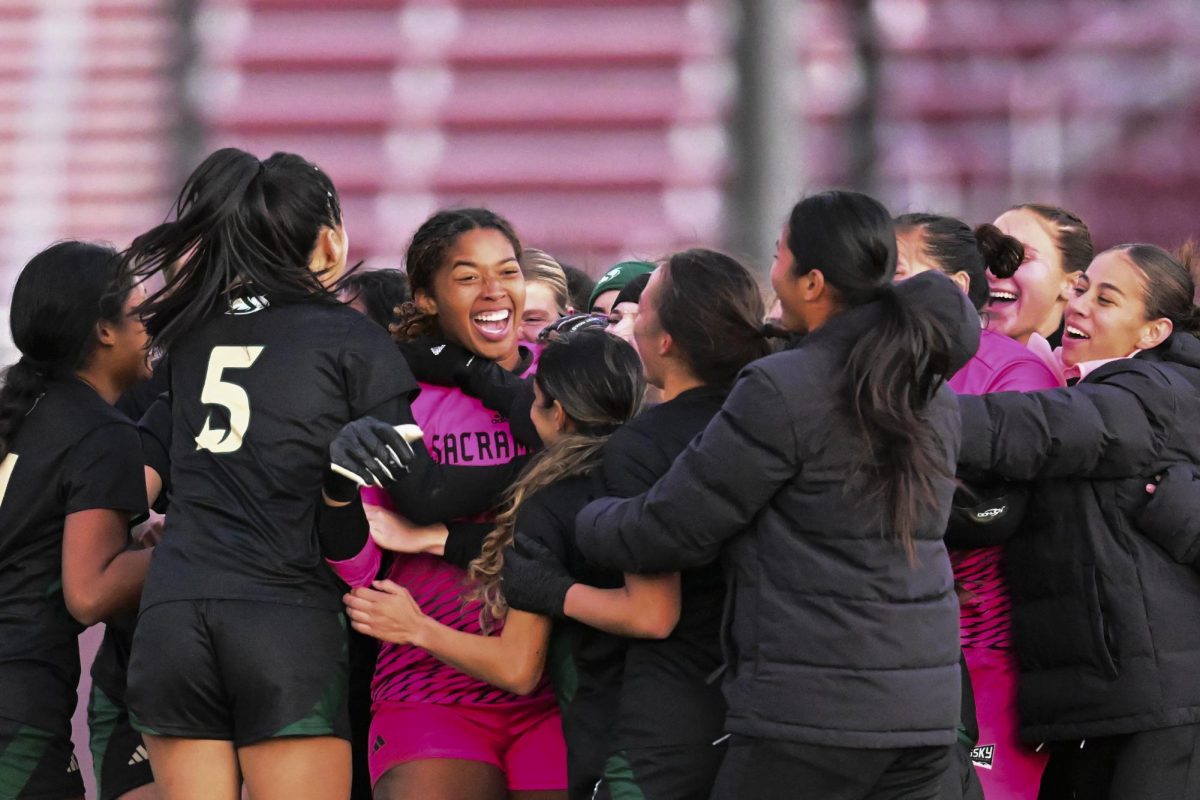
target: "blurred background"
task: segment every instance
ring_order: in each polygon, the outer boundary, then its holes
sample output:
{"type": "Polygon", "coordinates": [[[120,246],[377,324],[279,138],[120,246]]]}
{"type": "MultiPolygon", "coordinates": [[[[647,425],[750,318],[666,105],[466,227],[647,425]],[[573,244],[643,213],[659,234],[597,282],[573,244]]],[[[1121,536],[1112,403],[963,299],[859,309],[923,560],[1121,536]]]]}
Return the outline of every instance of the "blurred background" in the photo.
{"type": "MultiPolygon", "coordinates": [[[[0,0],[0,307],[6,312],[15,275],[33,253],[62,237],[108,240],[120,247],[165,216],[184,175],[212,148],[235,144],[264,157],[276,150],[296,150],[332,175],[341,192],[355,260],[397,267],[416,224],[440,205],[484,204],[512,219],[526,242],[596,274],[621,256],[653,258],[695,242],[723,246],[765,271],[783,215],[800,193],[835,186],[875,192],[896,212],[930,210],[988,222],[1013,203],[1033,200],[1066,205],[1087,221],[1099,246],[1137,239],[1173,246],[1200,231],[1200,3],[1193,0],[344,0],[0,0]]],[[[12,362],[6,317],[0,321],[0,357],[12,362]]]]}
{"type": "Polygon", "coordinates": [[[300,152],[330,173],[341,191],[355,259],[397,267],[415,226],[437,206],[484,203],[512,219],[525,241],[596,274],[620,256],[656,257],[692,242],[723,246],[764,268],[786,209],[801,192],[837,186],[877,193],[895,212],[930,209],[984,222],[1019,200],[1061,203],[1084,217],[1100,246],[1136,238],[1173,246],[1198,228],[1200,163],[1200,3],[1192,0],[239,0],[0,0],[0,287],[5,307],[16,271],[38,249],[63,236],[107,240],[119,246],[164,217],[183,177],[211,148],[235,144],[264,157],[278,149],[300,152]]]}

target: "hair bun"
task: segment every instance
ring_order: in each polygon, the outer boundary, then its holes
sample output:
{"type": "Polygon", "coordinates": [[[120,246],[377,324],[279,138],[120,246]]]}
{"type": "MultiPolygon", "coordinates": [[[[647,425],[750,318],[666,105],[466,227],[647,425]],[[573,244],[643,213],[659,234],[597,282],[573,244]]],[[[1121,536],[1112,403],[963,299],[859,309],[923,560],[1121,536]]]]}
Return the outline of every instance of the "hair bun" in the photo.
{"type": "Polygon", "coordinates": [[[1004,233],[991,223],[983,223],[975,228],[974,233],[977,245],[983,257],[986,268],[996,277],[1004,279],[1010,278],[1024,261],[1024,248],[1020,241],[1004,233]]]}

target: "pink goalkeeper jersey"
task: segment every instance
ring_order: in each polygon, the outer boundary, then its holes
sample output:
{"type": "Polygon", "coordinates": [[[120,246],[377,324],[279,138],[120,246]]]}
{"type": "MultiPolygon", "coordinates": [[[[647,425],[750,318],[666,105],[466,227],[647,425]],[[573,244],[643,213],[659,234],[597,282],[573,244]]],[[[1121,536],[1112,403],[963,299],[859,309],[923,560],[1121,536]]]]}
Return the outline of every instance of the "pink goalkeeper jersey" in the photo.
{"type": "MultiPolygon", "coordinates": [[[[506,418],[484,407],[479,401],[454,388],[421,384],[421,392],[412,405],[414,418],[425,434],[424,439],[433,459],[441,464],[489,466],[505,463],[527,450],[515,441],[506,418]]],[[[381,646],[372,687],[373,706],[391,702],[426,702],[442,704],[477,703],[495,704],[528,700],[461,673],[418,647],[383,642],[381,646]]],[[[467,578],[464,570],[433,555],[387,554],[394,557],[386,577],[405,587],[425,614],[454,629],[474,634],[481,634],[479,601],[465,602],[467,578]]],[[[342,579],[353,587],[370,585],[383,562],[384,552],[369,537],[363,550],[351,560],[330,563],[342,579]]],[[[389,496],[379,489],[363,488],[363,502],[393,508],[389,496]]],[[[552,693],[545,681],[534,695],[552,693]]],[[[494,626],[491,635],[499,635],[503,622],[494,626]]]]}
{"type": "MultiPolygon", "coordinates": [[[[956,581],[969,595],[962,600],[960,616],[960,634],[963,646],[969,648],[1011,648],[1011,602],[1004,574],[1004,544],[967,550],[951,550],[950,555],[956,581]]],[[[976,355],[947,382],[958,394],[983,394],[1005,391],[1033,391],[1061,386],[1056,375],[1035,354],[1015,340],[985,329],[981,334],[980,344],[976,355]]]]}

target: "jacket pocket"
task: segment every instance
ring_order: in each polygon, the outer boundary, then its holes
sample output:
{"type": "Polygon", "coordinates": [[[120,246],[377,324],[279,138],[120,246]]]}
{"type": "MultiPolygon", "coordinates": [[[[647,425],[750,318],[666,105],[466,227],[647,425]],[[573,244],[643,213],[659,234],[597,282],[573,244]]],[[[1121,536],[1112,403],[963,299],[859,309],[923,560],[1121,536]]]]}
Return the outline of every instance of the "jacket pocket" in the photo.
{"type": "Polygon", "coordinates": [[[1118,677],[1119,671],[1110,629],[1107,622],[1100,589],[1100,579],[1095,566],[1084,566],[1083,583],[1088,611],[1088,620],[1094,660],[1096,664],[1108,678],[1113,679],[1118,677]]]}
{"type": "Polygon", "coordinates": [[[719,632],[719,645],[722,658],[722,665],[709,676],[707,682],[714,683],[724,675],[731,677],[737,674],[737,653],[733,640],[732,629],[737,592],[737,583],[735,578],[731,577],[728,582],[724,599],[719,632]]]}

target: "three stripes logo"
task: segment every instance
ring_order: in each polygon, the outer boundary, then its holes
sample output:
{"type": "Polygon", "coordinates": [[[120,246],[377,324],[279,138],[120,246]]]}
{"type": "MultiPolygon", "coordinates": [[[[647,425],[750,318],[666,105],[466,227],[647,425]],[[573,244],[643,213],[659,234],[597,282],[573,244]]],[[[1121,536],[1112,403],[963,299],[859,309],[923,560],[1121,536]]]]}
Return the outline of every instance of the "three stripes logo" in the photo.
{"type": "Polygon", "coordinates": [[[137,764],[145,762],[149,760],[149,755],[144,745],[138,745],[127,763],[128,766],[133,766],[137,764]]]}
{"type": "Polygon", "coordinates": [[[80,766],[76,755],[72,754],[68,765],[67,772],[68,774],[72,774],[80,771],[80,766]]]}
{"type": "Polygon", "coordinates": [[[377,753],[386,743],[385,739],[381,735],[377,735],[373,743],[372,748],[372,753],[377,753]]]}

